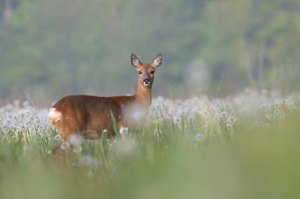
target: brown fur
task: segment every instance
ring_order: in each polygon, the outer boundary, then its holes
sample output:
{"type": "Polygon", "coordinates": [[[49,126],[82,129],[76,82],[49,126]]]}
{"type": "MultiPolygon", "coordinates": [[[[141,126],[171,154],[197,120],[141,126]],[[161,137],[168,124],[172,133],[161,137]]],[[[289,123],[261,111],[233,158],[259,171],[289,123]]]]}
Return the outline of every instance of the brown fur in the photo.
{"type": "Polygon", "coordinates": [[[65,141],[70,135],[75,133],[83,135],[85,138],[96,139],[101,137],[103,131],[107,131],[109,136],[115,136],[113,117],[116,122],[116,124],[119,128],[126,127],[137,121],[131,121],[130,117],[127,115],[126,110],[131,108],[131,106],[136,106],[141,107],[146,110],[151,103],[152,93],[152,86],[154,78],[154,71],[162,63],[162,57],[160,53],[154,60],[152,64],[142,64],[133,53],[131,56],[131,63],[139,73],[137,91],[135,95],[129,96],[122,96],[104,97],[80,95],[73,95],[64,97],[52,106],[52,114],[50,110],[49,117],[50,122],[57,127],[62,135],[65,141]],[[149,85],[145,86],[145,81],[149,83],[149,85]]]}

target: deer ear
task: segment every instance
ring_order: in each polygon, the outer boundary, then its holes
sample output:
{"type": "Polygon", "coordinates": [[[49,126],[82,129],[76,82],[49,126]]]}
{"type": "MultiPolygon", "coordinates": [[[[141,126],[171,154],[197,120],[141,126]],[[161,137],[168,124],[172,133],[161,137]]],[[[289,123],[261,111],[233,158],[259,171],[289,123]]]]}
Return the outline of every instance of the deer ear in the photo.
{"type": "Polygon", "coordinates": [[[162,61],[162,55],[163,54],[159,53],[154,60],[152,64],[153,67],[159,67],[161,65],[162,61]]]}
{"type": "Polygon", "coordinates": [[[136,68],[140,66],[142,64],[136,55],[132,53],[130,57],[131,61],[131,64],[136,68]]]}

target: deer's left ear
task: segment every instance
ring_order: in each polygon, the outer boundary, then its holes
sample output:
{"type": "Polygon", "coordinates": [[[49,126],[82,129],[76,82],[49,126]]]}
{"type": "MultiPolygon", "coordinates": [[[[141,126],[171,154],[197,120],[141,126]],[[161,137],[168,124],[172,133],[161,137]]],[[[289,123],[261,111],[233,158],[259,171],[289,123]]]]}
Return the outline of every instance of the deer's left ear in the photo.
{"type": "Polygon", "coordinates": [[[154,66],[155,68],[160,66],[162,62],[162,55],[163,54],[159,53],[154,60],[152,64],[153,68],[154,66]]]}

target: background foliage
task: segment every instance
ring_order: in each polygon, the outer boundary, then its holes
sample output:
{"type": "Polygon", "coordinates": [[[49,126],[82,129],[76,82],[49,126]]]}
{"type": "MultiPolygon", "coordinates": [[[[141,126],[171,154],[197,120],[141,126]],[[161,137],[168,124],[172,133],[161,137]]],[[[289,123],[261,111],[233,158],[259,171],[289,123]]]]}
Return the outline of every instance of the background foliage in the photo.
{"type": "Polygon", "coordinates": [[[0,99],[28,98],[35,100],[51,101],[68,93],[78,93],[108,95],[131,93],[135,90],[135,73],[129,62],[129,53],[134,52],[145,62],[150,62],[159,51],[164,54],[164,63],[157,73],[155,88],[156,94],[170,95],[178,95],[207,93],[211,95],[219,95],[242,90],[246,87],[273,88],[285,91],[293,91],[299,89],[298,76],[300,69],[300,4],[298,0],[243,0],[239,1],[229,0],[167,0],[163,1],[129,0],[63,0],[0,0],[0,99]]]}

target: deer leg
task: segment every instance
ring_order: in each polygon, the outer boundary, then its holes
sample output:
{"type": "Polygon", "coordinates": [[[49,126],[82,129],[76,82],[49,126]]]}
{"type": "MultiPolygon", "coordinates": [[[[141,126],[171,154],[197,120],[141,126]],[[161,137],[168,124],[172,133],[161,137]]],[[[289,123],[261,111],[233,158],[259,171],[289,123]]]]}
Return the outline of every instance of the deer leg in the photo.
{"type": "Polygon", "coordinates": [[[55,124],[59,131],[63,139],[63,141],[55,146],[53,150],[52,151],[54,155],[62,155],[66,149],[70,147],[70,143],[68,141],[69,137],[73,134],[77,134],[81,133],[79,128],[76,122],[74,123],[67,119],[68,120],[63,120],[59,121],[55,124]]]}
{"type": "Polygon", "coordinates": [[[118,124],[119,128],[119,132],[121,135],[123,140],[127,140],[128,138],[128,127],[125,126],[123,120],[119,120],[118,124]]]}

